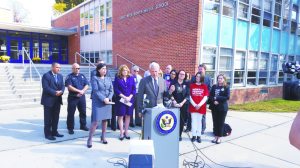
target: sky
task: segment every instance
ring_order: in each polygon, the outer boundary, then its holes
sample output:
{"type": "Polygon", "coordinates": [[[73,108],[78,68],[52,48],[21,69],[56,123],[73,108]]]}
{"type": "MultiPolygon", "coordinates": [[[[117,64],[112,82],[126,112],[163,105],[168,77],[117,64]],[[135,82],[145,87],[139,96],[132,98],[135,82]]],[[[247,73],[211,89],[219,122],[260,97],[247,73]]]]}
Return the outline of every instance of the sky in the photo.
{"type": "Polygon", "coordinates": [[[6,6],[7,8],[11,8],[12,4],[14,3],[20,6],[25,10],[23,10],[27,15],[26,20],[27,24],[35,26],[44,27],[50,27],[51,25],[51,17],[53,17],[52,6],[55,2],[55,0],[0,0],[0,1],[2,5],[0,6],[6,6]]]}

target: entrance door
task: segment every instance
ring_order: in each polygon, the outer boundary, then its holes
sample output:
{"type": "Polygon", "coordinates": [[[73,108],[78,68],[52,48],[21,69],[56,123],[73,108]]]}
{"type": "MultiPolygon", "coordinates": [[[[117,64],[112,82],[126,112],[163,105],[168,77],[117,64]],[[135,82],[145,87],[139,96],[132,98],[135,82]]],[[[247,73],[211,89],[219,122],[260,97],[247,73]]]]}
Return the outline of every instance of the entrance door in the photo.
{"type": "Polygon", "coordinates": [[[23,58],[22,55],[22,48],[24,47],[27,52],[25,53],[24,51],[24,58],[25,62],[28,62],[29,59],[27,58],[31,56],[30,53],[31,53],[30,49],[31,43],[29,39],[23,38],[9,38],[8,43],[9,45],[8,50],[8,54],[10,57],[10,62],[15,63],[21,63],[23,58]]]}
{"type": "Polygon", "coordinates": [[[8,45],[7,50],[8,48],[8,54],[10,57],[10,62],[14,63],[19,62],[21,62],[20,57],[19,47],[20,45],[20,39],[17,38],[15,39],[12,38],[8,40],[8,45]]]}
{"type": "Polygon", "coordinates": [[[40,54],[42,61],[42,62],[47,63],[49,63],[51,61],[50,58],[52,54],[51,50],[50,49],[51,46],[50,43],[51,45],[50,41],[41,41],[40,45],[41,51],[40,49],[40,54]]]}

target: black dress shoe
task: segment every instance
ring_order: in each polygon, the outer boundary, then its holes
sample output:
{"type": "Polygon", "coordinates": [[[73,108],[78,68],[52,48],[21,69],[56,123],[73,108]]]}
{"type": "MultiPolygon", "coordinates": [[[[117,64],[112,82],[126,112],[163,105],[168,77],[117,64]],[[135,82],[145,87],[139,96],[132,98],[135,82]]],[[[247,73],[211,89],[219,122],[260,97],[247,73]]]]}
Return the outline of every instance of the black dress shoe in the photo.
{"type": "Polygon", "coordinates": [[[68,133],[72,135],[73,133],[74,135],[74,131],[72,130],[68,130],[68,133]]]}
{"type": "Polygon", "coordinates": [[[199,136],[197,136],[197,142],[200,143],[201,143],[201,137],[199,136]]]}
{"type": "Polygon", "coordinates": [[[81,127],[80,126],[80,130],[89,131],[89,130],[90,129],[85,126],[81,127]]]}
{"type": "Polygon", "coordinates": [[[46,139],[51,140],[56,140],[56,138],[52,136],[45,136],[46,139]]]}
{"type": "Polygon", "coordinates": [[[179,141],[182,141],[182,137],[179,137],[179,141]]]}
{"type": "Polygon", "coordinates": [[[195,142],[196,140],[196,136],[193,136],[191,140],[191,142],[195,142]]]}
{"type": "Polygon", "coordinates": [[[64,137],[64,135],[58,133],[52,136],[60,137],[64,137]]]}
{"type": "Polygon", "coordinates": [[[122,140],[124,139],[124,135],[122,138],[120,135],[119,140],[123,141],[122,140]]]}

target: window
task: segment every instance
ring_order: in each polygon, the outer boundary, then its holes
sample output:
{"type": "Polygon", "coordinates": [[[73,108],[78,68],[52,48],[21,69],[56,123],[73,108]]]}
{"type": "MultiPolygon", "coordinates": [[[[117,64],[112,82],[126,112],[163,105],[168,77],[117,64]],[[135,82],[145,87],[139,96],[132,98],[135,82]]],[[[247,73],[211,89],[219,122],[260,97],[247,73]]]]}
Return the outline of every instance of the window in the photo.
{"type": "Polygon", "coordinates": [[[271,13],[265,12],[264,11],[264,15],[263,24],[264,26],[271,27],[271,23],[272,17],[271,13]]]}
{"type": "Polygon", "coordinates": [[[277,73],[278,67],[278,55],[272,55],[271,59],[270,74],[269,84],[276,84],[277,73]]]}
{"type": "Polygon", "coordinates": [[[0,37],[0,56],[5,55],[7,55],[7,43],[5,38],[4,37],[0,37]]]}
{"type": "Polygon", "coordinates": [[[95,21],[94,19],[95,23],[94,26],[95,24],[95,31],[97,34],[100,30],[100,21],[99,23],[100,17],[100,8],[98,5],[97,8],[96,6],[94,10],[95,12],[95,21]]]}
{"type": "Polygon", "coordinates": [[[271,12],[271,7],[272,5],[271,0],[264,0],[264,11],[271,12]]]}
{"type": "Polygon", "coordinates": [[[81,7],[80,14],[80,35],[83,36],[84,36],[84,21],[85,23],[84,18],[85,20],[84,16],[84,12],[82,8],[81,7]]]}
{"type": "Polygon", "coordinates": [[[267,80],[268,66],[269,54],[267,53],[261,53],[260,59],[259,62],[259,85],[264,84],[264,85],[267,84],[267,80]]]}
{"type": "Polygon", "coordinates": [[[102,6],[101,4],[100,9],[100,29],[101,31],[105,30],[106,26],[105,16],[104,9],[105,9],[103,4],[102,6]]]}
{"type": "Polygon", "coordinates": [[[239,18],[248,19],[249,7],[249,6],[250,5],[246,4],[240,2],[239,4],[238,15],[239,18]]]}
{"type": "Polygon", "coordinates": [[[273,26],[277,28],[280,28],[280,17],[276,15],[274,15],[274,19],[273,26]]]}
{"type": "Polygon", "coordinates": [[[220,0],[205,0],[204,3],[204,10],[209,11],[215,13],[219,13],[220,9],[220,0]]]}
{"type": "Polygon", "coordinates": [[[291,33],[295,34],[294,33],[296,32],[297,28],[297,23],[293,21],[291,23],[291,33]]]}
{"type": "Polygon", "coordinates": [[[252,8],[252,13],[251,22],[253,23],[260,24],[260,20],[261,12],[260,10],[256,8],[252,8]]]}
{"type": "Polygon", "coordinates": [[[94,7],[93,3],[90,4],[89,17],[89,29],[90,27],[89,31],[91,35],[92,34],[95,32],[94,21],[95,18],[94,17],[95,13],[94,15],[94,7]]]}
{"type": "Polygon", "coordinates": [[[283,16],[283,23],[282,28],[284,31],[288,30],[290,22],[289,19],[289,1],[285,1],[284,8],[283,13],[284,11],[283,16]]]}
{"type": "Polygon", "coordinates": [[[243,85],[244,81],[245,65],[245,52],[243,51],[236,51],[234,68],[234,84],[241,85],[243,85]]]}
{"type": "Polygon", "coordinates": [[[107,16],[106,21],[107,30],[112,30],[112,2],[110,1],[106,3],[106,18],[107,16]]]}
{"type": "Polygon", "coordinates": [[[294,5],[293,6],[291,17],[291,21],[292,20],[296,21],[297,15],[298,11],[297,13],[298,9],[298,6],[294,5]]]}
{"type": "Polygon", "coordinates": [[[233,53],[232,49],[222,48],[221,47],[220,54],[219,68],[222,70],[231,70],[232,68],[232,59],[233,53]]]}
{"type": "Polygon", "coordinates": [[[234,6],[235,1],[233,0],[223,0],[223,15],[230,16],[230,17],[234,17],[234,9],[235,11],[234,6]]]}
{"type": "Polygon", "coordinates": [[[216,53],[216,48],[214,47],[203,47],[203,62],[206,66],[207,67],[206,74],[210,76],[212,79],[213,81],[214,77],[215,69],[216,53]]]}
{"type": "Polygon", "coordinates": [[[250,85],[256,85],[256,77],[257,67],[258,57],[257,52],[249,52],[247,63],[248,70],[247,77],[247,84],[250,85]]]}
{"type": "Polygon", "coordinates": [[[260,0],[252,0],[252,6],[258,8],[260,8],[261,4],[260,6],[260,0]]]}
{"type": "Polygon", "coordinates": [[[84,12],[84,27],[85,35],[88,35],[89,33],[89,10],[88,5],[84,7],[85,11],[84,12]]]}
{"type": "Polygon", "coordinates": [[[278,83],[283,83],[284,79],[284,74],[282,70],[282,66],[281,65],[285,62],[286,58],[284,55],[279,55],[279,62],[280,60],[279,66],[279,70],[278,83]]]}

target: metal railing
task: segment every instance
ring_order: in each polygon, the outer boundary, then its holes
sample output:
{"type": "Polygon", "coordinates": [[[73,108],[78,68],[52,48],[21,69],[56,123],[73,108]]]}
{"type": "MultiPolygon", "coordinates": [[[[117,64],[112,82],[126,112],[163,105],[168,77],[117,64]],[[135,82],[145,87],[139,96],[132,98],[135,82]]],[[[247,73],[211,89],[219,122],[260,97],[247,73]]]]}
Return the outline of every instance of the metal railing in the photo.
{"type": "Polygon", "coordinates": [[[91,80],[90,77],[91,79],[91,74],[90,76],[91,72],[91,64],[95,69],[96,67],[96,65],[94,63],[90,62],[91,61],[87,59],[79,53],[77,51],[74,56],[75,58],[75,63],[77,63],[77,56],[80,56],[78,57],[83,58],[87,63],[88,61],[89,69],[89,78],[88,76],[89,80],[91,80]]]}
{"type": "Polygon", "coordinates": [[[118,68],[118,57],[122,58],[122,59],[131,64],[131,67],[135,65],[136,65],[140,68],[139,69],[145,72],[146,70],[142,68],[135,63],[124,57],[118,54],[115,55],[116,61],[116,68],[118,68]]]}
{"type": "Polygon", "coordinates": [[[30,57],[29,53],[28,53],[24,47],[22,47],[22,61],[24,70],[25,72],[25,53],[29,61],[29,66],[30,78],[30,82],[32,82],[32,66],[36,72],[37,73],[39,77],[40,87],[40,95],[42,95],[42,79],[41,75],[37,69],[35,65],[30,57]]]}

